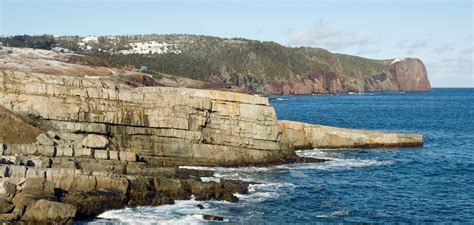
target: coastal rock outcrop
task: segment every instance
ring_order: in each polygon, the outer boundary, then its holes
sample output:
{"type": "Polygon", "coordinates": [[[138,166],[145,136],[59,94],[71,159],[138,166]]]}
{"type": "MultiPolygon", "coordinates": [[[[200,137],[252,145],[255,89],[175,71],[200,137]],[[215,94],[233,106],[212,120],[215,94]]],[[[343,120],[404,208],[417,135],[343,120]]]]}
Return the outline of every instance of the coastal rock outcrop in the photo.
{"type": "Polygon", "coordinates": [[[393,75],[400,90],[403,91],[431,91],[431,87],[427,75],[427,71],[424,64],[420,59],[412,58],[405,58],[403,59],[397,59],[392,62],[390,67],[390,71],[393,75]]]}
{"type": "Polygon", "coordinates": [[[348,76],[344,74],[329,71],[319,70],[315,70],[303,78],[298,80],[286,80],[274,82],[264,85],[262,92],[274,95],[307,95],[315,93],[318,94],[330,94],[354,92],[356,93],[363,92],[405,91],[431,91],[431,87],[428,78],[425,66],[420,59],[412,58],[400,58],[392,61],[392,63],[383,70],[363,78],[348,76]]]}
{"type": "Polygon", "coordinates": [[[297,157],[294,150],[310,147],[375,147],[418,146],[422,144],[421,136],[351,130],[277,120],[274,109],[270,106],[267,98],[231,92],[165,87],[133,87],[118,83],[108,78],[91,78],[10,71],[0,71],[0,106],[5,114],[12,118],[25,118],[21,120],[12,120],[11,126],[31,127],[31,133],[25,128],[25,138],[19,139],[4,135],[9,130],[1,130],[0,161],[0,203],[0,220],[11,221],[54,221],[58,223],[70,223],[74,217],[91,218],[106,210],[145,205],[173,204],[174,200],[189,199],[193,196],[198,200],[214,199],[232,202],[239,201],[235,193],[246,194],[249,183],[224,179],[219,182],[203,182],[202,177],[212,176],[212,172],[184,169],[177,166],[243,166],[301,162],[306,161],[297,157]]]}
{"type": "Polygon", "coordinates": [[[295,149],[312,149],[316,148],[325,149],[352,148],[374,148],[405,147],[421,146],[423,142],[423,138],[422,135],[411,134],[393,133],[359,130],[333,127],[289,121],[279,121],[283,131],[281,144],[286,148],[295,149]]]}

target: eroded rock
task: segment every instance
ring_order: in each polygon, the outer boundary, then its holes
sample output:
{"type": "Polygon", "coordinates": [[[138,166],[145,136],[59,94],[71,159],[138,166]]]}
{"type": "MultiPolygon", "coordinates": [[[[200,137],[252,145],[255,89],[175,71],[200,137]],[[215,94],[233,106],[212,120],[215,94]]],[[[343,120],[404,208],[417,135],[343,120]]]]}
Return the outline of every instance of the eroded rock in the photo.
{"type": "Polygon", "coordinates": [[[213,221],[224,221],[224,218],[219,216],[204,214],[203,213],[203,218],[204,220],[213,221]]]}
{"type": "Polygon", "coordinates": [[[72,205],[64,203],[48,201],[48,200],[41,199],[28,206],[24,214],[21,218],[22,221],[31,221],[47,223],[70,224],[73,220],[76,214],[76,207],[72,205]]]}
{"type": "Polygon", "coordinates": [[[16,193],[16,185],[11,182],[7,179],[2,179],[0,182],[0,196],[3,197],[9,198],[14,196],[16,193]]]}
{"type": "Polygon", "coordinates": [[[108,145],[109,141],[105,136],[93,134],[89,134],[83,139],[82,144],[84,146],[90,148],[104,148],[108,145]]]}
{"type": "Polygon", "coordinates": [[[4,198],[1,198],[0,196],[0,214],[9,213],[13,210],[14,206],[11,202],[4,198]]]}
{"type": "Polygon", "coordinates": [[[119,209],[124,207],[127,203],[127,199],[126,194],[115,191],[111,191],[93,190],[95,191],[81,192],[73,192],[66,194],[61,199],[62,202],[71,204],[77,207],[77,216],[85,218],[91,218],[96,216],[108,210],[119,209]]]}

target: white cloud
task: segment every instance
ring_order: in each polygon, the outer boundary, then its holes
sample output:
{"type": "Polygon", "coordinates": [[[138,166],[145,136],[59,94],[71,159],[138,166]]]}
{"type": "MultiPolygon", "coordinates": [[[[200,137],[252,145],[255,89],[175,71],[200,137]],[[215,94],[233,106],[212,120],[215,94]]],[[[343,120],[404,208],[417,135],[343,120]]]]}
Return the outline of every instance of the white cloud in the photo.
{"type": "Polygon", "coordinates": [[[327,23],[321,21],[311,28],[306,30],[300,31],[292,31],[290,35],[290,45],[311,46],[320,47],[325,48],[331,50],[342,50],[350,47],[354,47],[367,46],[369,43],[369,38],[360,35],[355,33],[341,30],[334,29],[327,25],[327,23]]]}
{"type": "Polygon", "coordinates": [[[408,40],[401,40],[395,44],[395,47],[398,48],[405,50],[409,55],[417,50],[419,50],[425,48],[429,46],[429,39],[424,39],[422,40],[412,40],[414,41],[408,40]]]}
{"type": "Polygon", "coordinates": [[[470,54],[474,53],[474,47],[469,47],[467,48],[466,48],[460,51],[462,54],[470,54]]]}
{"type": "Polygon", "coordinates": [[[364,47],[359,47],[355,52],[356,55],[362,55],[373,54],[377,54],[381,52],[381,50],[376,48],[364,47]]]}
{"type": "Polygon", "coordinates": [[[472,35],[468,35],[464,40],[468,42],[471,42],[471,45],[474,40],[474,36],[471,34],[472,35]]]}
{"type": "Polygon", "coordinates": [[[474,87],[473,72],[473,59],[470,57],[457,56],[459,57],[447,57],[439,59],[434,59],[425,63],[427,67],[430,81],[433,86],[437,86],[439,87],[443,86],[464,87],[474,87]]]}
{"type": "Polygon", "coordinates": [[[438,53],[449,52],[454,50],[453,45],[454,44],[444,44],[446,45],[442,45],[437,47],[433,49],[433,52],[438,53]]]}

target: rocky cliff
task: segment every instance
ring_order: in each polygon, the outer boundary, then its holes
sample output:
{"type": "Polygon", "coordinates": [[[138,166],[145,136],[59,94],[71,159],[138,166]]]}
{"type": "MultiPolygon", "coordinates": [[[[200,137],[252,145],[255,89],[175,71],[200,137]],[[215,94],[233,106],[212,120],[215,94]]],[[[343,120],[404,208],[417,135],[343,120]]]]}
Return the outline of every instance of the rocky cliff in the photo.
{"type": "Polygon", "coordinates": [[[318,161],[298,158],[293,150],[318,147],[337,148],[416,146],[422,145],[422,137],[418,135],[376,132],[336,128],[286,121],[278,121],[274,111],[266,98],[245,94],[210,90],[164,87],[136,87],[124,84],[109,76],[84,77],[2,70],[0,75],[0,115],[13,122],[2,121],[0,152],[0,220],[13,221],[33,221],[67,223],[78,217],[92,218],[105,210],[144,205],[169,204],[178,199],[189,199],[193,194],[198,200],[213,199],[235,202],[239,200],[233,193],[247,193],[247,184],[239,181],[203,182],[200,177],[212,176],[212,172],[181,169],[177,166],[241,166],[318,161]],[[27,132],[20,138],[14,135],[5,135],[20,130],[27,132]]]}
{"type": "Polygon", "coordinates": [[[406,91],[431,91],[430,83],[427,77],[427,72],[425,66],[421,60],[412,58],[407,58],[405,59],[397,59],[392,62],[390,67],[390,71],[398,85],[399,90],[406,91]]]}
{"type": "Polygon", "coordinates": [[[85,43],[78,37],[28,36],[6,37],[0,40],[10,46],[29,46],[38,48],[37,43],[49,43],[42,47],[49,50],[53,46],[59,46],[70,49],[87,57],[71,57],[74,63],[110,67],[125,67],[139,69],[143,65],[147,66],[147,73],[152,74],[159,84],[167,85],[180,86],[199,88],[236,90],[251,93],[261,93],[277,95],[286,95],[295,94],[299,95],[358,92],[409,91],[429,91],[430,87],[426,69],[420,59],[397,59],[377,60],[342,54],[333,53],[320,48],[298,47],[288,47],[272,42],[265,42],[236,38],[232,39],[195,35],[137,35],[131,36],[99,37],[95,43],[85,43]],[[173,76],[180,78],[166,79],[173,76]]]}
{"type": "Polygon", "coordinates": [[[263,92],[275,95],[306,95],[315,93],[322,94],[329,94],[353,92],[373,92],[396,91],[431,91],[431,87],[428,78],[425,66],[420,59],[410,58],[393,60],[389,67],[378,74],[362,78],[353,78],[346,76],[342,76],[330,71],[316,70],[311,73],[302,79],[298,80],[283,81],[273,82],[263,87],[263,92]]]}

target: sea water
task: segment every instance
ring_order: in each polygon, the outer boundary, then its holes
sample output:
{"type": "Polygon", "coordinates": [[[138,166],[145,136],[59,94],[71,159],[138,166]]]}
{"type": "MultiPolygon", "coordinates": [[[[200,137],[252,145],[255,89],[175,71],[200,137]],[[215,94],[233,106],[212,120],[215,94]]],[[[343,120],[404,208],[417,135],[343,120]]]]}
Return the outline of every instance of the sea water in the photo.
{"type": "Polygon", "coordinates": [[[420,148],[401,148],[385,149],[329,151],[325,149],[310,149],[296,152],[301,156],[331,159],[327,162],[267,167],[231,168],[201,168],[215,171],[215,177],[204,178],[212,181],[222,177],[258,182],[262,184],[251,185],[249,195],[238,195],[240,203],[230,203],[215,201],[178,201],[173,205],[106,211],[92,224],[112,224],[116,223],[141,224],[189,224],[210,223],[202,219],[202,214],[211,214],[225,217],[225,222],[212,222],[218,224],[330,223],[341,222],[371,223],[378,222],[427,223],[449,222],[474,223],[474,89],[434,89],[428,93],[374,93],[307,96],[279,96],[272,99],[271,103],[275,108],[279,119],[283,119],[341,127],[376,130],[393,131],[424,134],[425,145],[420,148]],[[206,209],[200,210],[196,204],[202,204],[206,209]]]}

